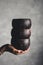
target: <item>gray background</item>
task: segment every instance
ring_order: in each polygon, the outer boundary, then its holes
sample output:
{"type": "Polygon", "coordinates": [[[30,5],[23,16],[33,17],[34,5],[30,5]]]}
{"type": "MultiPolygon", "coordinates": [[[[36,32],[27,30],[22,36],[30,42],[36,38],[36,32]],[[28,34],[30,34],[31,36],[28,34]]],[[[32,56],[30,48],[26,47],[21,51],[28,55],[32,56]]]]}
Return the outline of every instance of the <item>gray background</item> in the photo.
{"type": "Polygon", "coordinates": [[[31,40],[30,51],[24,54],[20,55],[14,55],[8,52],[6,52],[2,55],[0,57],[0,65],[42,65],[42,63],[43,57],[42,59],[43,53],[42,54],[43,50],[42,48],[43,46],[43,0],[0,0],[0,47],[5,44],[9,43],[10,45],[11,39],[11,35],[12,23],[12,19],[15,18],[31,18],[32,22],[32,29],[31,27],[32,31],[31,40]]]}

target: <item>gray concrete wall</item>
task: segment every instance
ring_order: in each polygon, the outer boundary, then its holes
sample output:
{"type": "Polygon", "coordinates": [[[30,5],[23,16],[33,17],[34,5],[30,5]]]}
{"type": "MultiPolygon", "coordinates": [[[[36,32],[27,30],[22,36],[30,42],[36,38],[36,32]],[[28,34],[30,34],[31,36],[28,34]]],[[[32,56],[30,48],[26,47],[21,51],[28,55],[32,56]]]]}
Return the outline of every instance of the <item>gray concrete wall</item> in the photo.
{"type": "Polygon", "coordinates": [[[42,54],[43,50],[42,48],[43,46],[43,0],[0,0],[0,47],[5,44],[8,43],[10,44],[11,40],[11,35],[12,23],[12,19],[15,18],[31,18],[32,22],[32,29],[31,27],[32,31],[31,40],[30,51],[28,53],[20,55],[14,55],[8,52],[6,52],[2,55],[0,57],[0,65],[42,65],[42,60],[43,52],[42,54]]]}

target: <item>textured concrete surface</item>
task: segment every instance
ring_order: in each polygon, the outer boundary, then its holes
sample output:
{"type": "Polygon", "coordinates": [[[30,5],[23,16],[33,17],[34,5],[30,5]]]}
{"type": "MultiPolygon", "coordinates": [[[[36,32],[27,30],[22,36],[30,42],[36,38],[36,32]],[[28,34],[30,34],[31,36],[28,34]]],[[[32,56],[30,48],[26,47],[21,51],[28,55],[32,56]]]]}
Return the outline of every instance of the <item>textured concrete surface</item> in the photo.
{"type": "Polygon", "coordinates": [[[14,55],[8,52],[6,52],[2,55],[0,57],[0,65],[42,65],[43,57],[43,48],[42,50],[43,44],[43,0],[0,0],[0,47],[5,44],[8,43],[10,44],[11,40],[11,35],[12,23],[12,19],[15,18],[31,18],[32,22],[32,29],[31,27],[32,31],[31,40],[30,51],[28,53],[20,55],[14,55]]]}

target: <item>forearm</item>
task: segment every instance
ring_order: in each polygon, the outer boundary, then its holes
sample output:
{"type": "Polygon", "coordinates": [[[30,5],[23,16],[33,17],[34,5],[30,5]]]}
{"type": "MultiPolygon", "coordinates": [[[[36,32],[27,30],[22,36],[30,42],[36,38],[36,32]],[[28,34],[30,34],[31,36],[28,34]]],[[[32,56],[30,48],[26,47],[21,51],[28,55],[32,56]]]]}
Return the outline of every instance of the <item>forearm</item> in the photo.
{"type": "Polygon", "coordinates": [[[6,51],[10,52],[11,53],[16,55],[21,54],[27,53],[26,52],[30,49],[28,49],[24,51],[16,49],[16,48],[9,44],[7,44],[3,45],[0,49],[0,55],[4,53],[6,51]]]}
{"type": "Polygon", "coordinates": [[[3,45],[0,49],[0,55],[4,53],[6,51],[7,51],[14,54],[18,54],[22,53],[22,50],[17,50],[16,48],[9,44],[5,44],[7,45],[3,45]]]}

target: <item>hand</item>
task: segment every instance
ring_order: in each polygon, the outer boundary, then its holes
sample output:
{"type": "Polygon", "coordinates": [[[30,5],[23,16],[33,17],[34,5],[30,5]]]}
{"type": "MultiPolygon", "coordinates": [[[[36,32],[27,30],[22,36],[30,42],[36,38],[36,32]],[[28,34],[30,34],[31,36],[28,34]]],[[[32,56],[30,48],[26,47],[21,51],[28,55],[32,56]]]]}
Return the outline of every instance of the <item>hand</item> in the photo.
{"type": "Polygon", "coordinates": [[[28,48],[28,49],[24,51],[22,50],[17,50],[16,48],[15,53],[19,55],[19,54],[23,54],[29,51],[30,48],[28,48]]]}

